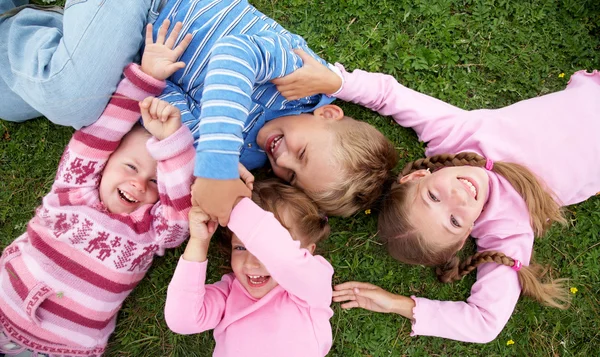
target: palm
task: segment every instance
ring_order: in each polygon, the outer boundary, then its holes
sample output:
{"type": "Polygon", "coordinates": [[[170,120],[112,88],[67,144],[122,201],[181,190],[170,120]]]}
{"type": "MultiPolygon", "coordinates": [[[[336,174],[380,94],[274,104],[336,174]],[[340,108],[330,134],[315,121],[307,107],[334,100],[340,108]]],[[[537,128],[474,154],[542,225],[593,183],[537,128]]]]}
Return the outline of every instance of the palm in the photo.
{"type": "Polygon", "coordinates": [[[177,61],[184,52],[191,41],[192,35],[188,34],[183,38],[177,46],[175,46],[178,37],[182,27],[180,22],[175,25],[168,37],[166,37],[170,23],[169,20],[165,20],[158,31],[156,42],[154,42],[152,32],[152,24],[147,25],[145,48],[142,58],[141,65],[142,71],[161,81],[167,78],[179,69],[183,68],[186,64],[177,61]]]}

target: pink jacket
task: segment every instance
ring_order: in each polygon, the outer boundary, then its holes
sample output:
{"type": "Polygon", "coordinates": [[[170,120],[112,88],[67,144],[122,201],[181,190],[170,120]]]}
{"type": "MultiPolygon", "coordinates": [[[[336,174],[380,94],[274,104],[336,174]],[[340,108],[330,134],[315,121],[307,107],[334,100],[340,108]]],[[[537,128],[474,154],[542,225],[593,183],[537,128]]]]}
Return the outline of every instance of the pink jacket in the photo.
{"type": "MultiPolygon", "coordinates": [[[[466,111],[402,86],[392,76],[356,70],[349,74],[338,64],[344,79],[343,88],[335,95],[341,99],[362,105],[387,116],[392,116],[398,124],[414,129],[420,140],[427,143],[426,156],[471,151],[496,161],[516,162],[525,165],[541,178],[556,195],[561,204],[566,205],[581,202],[600,191],[600,99],[600,73],[580,71],[574,74],[565,90],[520,102],[500,109],[466,111]]],[[[478,267],[477,279],[466,302],[439,301],[413,297],[416,303],[412,335],[436,336],[470,342],[489,342],[497,336],[511,316],[521,291],[516,272],[506,266],[489,263],[478,267]]],[[[477,220],[471,235],[475,238],[479,251],[498,250],[528,265],[531,256],[534,238],[525,202],[505,179],[489,171],[490,194],[484,211],[477,220]]]]}
{"type": "Polygon", "coordinates": [[[160,94],[165,84],[145,74],[133,63],[125,69],[125,75],[102,115],[94,124],[75,132],[61,159],[53,186],[27,227],[27,231],[5,249],[0,259],[0,329],[10,340],[29,349],[51,355],[100,356],[115,325],[117,314],[124,300],[145,275],[155,255],[163,255],[165,248],[177,247],[188,235],[187,214],[189,210],[194,153],[192,136],[188,128],[184,126],[168,138],[161,141],[151,138],[147,144],[148,151],[158,162],[158,188],[161,199],[155,204],[141,207],[129,215],[112,214],[106,210],[100,201],[98,188],[103,168],[109,157],[140,117],[138,102],[148,96],[160,94]]]}
{"type": "Polygon", "coordinates": [[[279,285],[259,300],[252,298],[237,280],[233,273],[224,275],[218,283],[205,285],[207,262],[191,262],[180,259],[169,287],[165,309],[165,318],[170,329],[177,333],[186,334],[199,333],[213,328],[216,345],[213,356],[247,357],[258,356],[262,357],[275,356],[297,357],[325,356],[332,346],[332,334],[329,320],[334,313],[331,309],[333,268],[322,256],[313,256],[306,250],[300,248],[300,242],[292,240],[289,233],[274,217],[272,213],[264,211],[249,199],[245,197],[232,211],[229,227],[239,238],[253,255],[262,262],[279,285]]]}

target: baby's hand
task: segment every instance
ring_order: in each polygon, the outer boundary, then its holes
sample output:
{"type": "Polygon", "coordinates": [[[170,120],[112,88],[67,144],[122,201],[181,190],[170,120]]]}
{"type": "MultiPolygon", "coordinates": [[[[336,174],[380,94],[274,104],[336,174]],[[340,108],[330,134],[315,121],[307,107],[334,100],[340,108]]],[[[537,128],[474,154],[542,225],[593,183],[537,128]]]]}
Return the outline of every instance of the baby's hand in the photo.
{"type": "Polygon", "coordinates": [[[185,51],[192,39],[192,35],[188,33],[177,46],[173,48],[181,30],[182,26],[181,21],[176,24],[166,40],[165,39],[170,24],[170,20],[165,20],[162,24],[158,32],[156,42],[153,41],[152,24],[147,24],[145,46],[141,62],[141,68],[143,72],[157,79],[162,80],[166,79],[178,70],[185,67],[185,63],[177,60],[185,51]]]}
{"type": "Polygon", "coordinates": [[[293,100],[321,93],[330,94],[337,92],[342,85],[342,79],[335,73],[326,66],[322,64],[301,49],[295,49],[294,52],[303,60],[303,66],[292,73],[284,77],[272,80],[272,83],[276,85],[278,91],[288,100],[293,100]]]}
{"type": "Polygon", "coordinates": [[[148,97],[139,103],[141,114],[145,128],[155,137],[159,140],[162,140],[168,137],[177,131],[181,126],[181,113],[178,109],[165,101],[154,97],[148,97]]]}

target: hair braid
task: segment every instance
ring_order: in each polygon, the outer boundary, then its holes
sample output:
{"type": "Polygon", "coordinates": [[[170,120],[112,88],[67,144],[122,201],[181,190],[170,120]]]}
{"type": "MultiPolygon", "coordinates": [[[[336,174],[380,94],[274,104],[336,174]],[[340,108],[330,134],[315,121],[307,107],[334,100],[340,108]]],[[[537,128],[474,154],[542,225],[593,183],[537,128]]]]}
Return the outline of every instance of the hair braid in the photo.
{"type": "MultiPolygon", "coordinates": [[[[547,306],[565,309],[570,305],[569,297],[564,283],[569,279],[548,279],[548,282],[543,282],[542,280],[548,271],[538,264],[532,261],[529,266],[522,266],[517,272],[523,295],[528,296],[547,306]]],[[[461,279],[466,275],[472,272],[478,266],[484,263],[489,263],[494,262],[498,264],[511,267],[515,265],[515,260],[501,252],[495,251],[478,252],[461,262],[459,258],[455,256],[450,259],[443,265],[436,268],[436,273],[440,281],[444,283],[450,283],[461,279]]]]}

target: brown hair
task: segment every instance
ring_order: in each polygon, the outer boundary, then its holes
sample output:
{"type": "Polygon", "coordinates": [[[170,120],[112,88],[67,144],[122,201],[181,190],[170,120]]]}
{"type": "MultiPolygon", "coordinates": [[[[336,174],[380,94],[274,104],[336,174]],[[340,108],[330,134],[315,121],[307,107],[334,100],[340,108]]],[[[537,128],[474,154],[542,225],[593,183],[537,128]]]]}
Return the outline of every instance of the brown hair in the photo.
{"type": "MultiPolygon", "coordinates": [[[[499,252],[479,252],[461,263],[456,254],[462,246],[462,241],[450,246],[440,247],[430,243],[410,222],[406,200],[415,183],[402,184],[395,182],[382,200],[383,205],[378,222],[379,235],[386,244],[389,254],[399,261],[410,264],[418,264],[438,267],[437,272],[442,282],[449,282],[459,279],[473,270],[477,265],[491,261],[510,266],[514,265],[514,260],[499,252]]],[[[528,208],[532,228],[536,236],[541,236],[554,221],[563,223],[566,221],[562,215],[560,206],[531,171],[519,164],[494,161],[492,170],[505,178],[523,198],[528,208]]],[[[519,272],[519,279],[524,295],[532,296],[546,305],[563,308],[567,307],[566,293],[562,287],[563,279],[542,283],[541,279],[544,275],[539,265],[533,263],[528,267],[523,267],[519,272]]],[[[444,167],[469,165],[479,167],[485,167],[486,159],[474,153],[445,154],[417,160],[406,165],[402,172],[402,176],[421,169],[429,169],[436,170],[444,167]]]]}
{"type": "MultiPolygon", "coordinates": [[[[261,181],[255,182],[252,194],[252,200],[259,206],[265,210],[273,213],[276,219],[285,227],[290,230],[289,225],[294,224],[294,231],[301,235],[303,245],[307,245],[312,243],[316,244],[329,236],[330,230],[327,216],[320,212],[318,207],[304,192],[297,188],[287,184],[278,179],[268,179],[261,181]],[[293,222],[285,222],[282,215],[284,208],[293,218],[293,222]]],[[[293,237],[297,239],[301,237],[293,237]]]]}
{"type": "Polygon", "coordinates": [[[349,216],[360,210],[370,208],[378,197],[382,196],[384,183],[391,174],[391,170],[397,165],[398,157],[394,145],[380,132],[368,123],[358,121],[349,117],[344,117],[343,121],[335,122],[344,124],[336,127],[337,145],[332,154],[337,159],[342,162],[342,168],[340,174],[341,179],[326,190],[319,192],[306,192],[327,214],[345,217],[349,216]]]}

